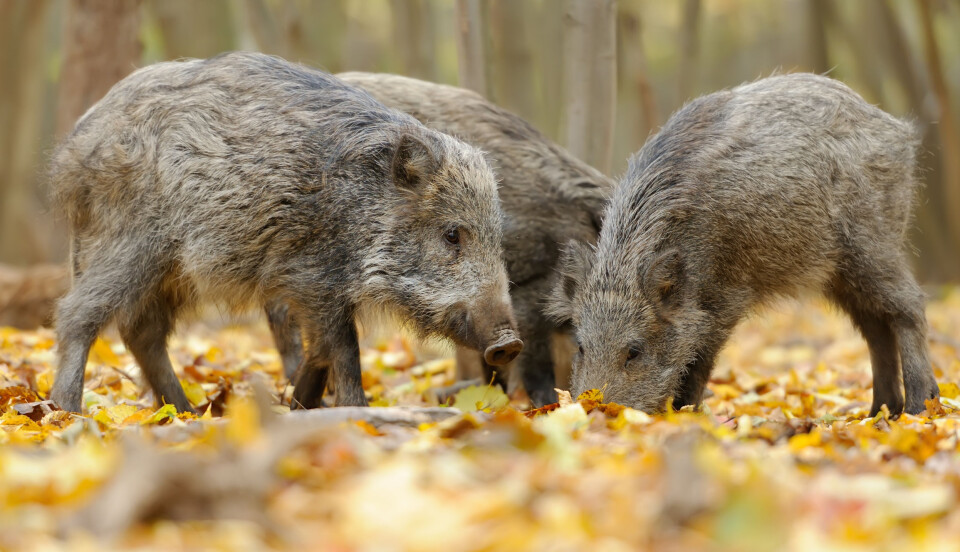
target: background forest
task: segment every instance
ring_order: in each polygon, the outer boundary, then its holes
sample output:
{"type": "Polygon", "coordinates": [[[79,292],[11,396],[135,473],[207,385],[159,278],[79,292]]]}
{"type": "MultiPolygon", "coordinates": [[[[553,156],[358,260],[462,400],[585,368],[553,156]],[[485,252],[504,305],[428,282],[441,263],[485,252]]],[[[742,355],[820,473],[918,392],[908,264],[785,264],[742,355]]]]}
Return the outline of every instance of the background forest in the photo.
{"type": "Polygon", "coordinates": [[[922,172],[927,186],[920,199],[913,237],[920,279],[930,284],[960,278],[960,10],[960,2],[944,0],[882,0],[841,2],[828,0],[683,0],[603,0],[581,3],[558,0],[131,0],[115,2],[80,0],[0,0],[0,264],[25,265],[63,261],[67,234],[47,208],[42,175],[46,156],[57,140],[115,82],[140,65],[185,57],[208,57],[228,49],[260,50],[334,72],[353,70],[395,73],[472,88],[531,121],[535,126],[608,174],[621,174],[628,159],[673,111],[692,97],[780,71],[829,72],[890,113],[915,120],[923,139],[922,172]]]}

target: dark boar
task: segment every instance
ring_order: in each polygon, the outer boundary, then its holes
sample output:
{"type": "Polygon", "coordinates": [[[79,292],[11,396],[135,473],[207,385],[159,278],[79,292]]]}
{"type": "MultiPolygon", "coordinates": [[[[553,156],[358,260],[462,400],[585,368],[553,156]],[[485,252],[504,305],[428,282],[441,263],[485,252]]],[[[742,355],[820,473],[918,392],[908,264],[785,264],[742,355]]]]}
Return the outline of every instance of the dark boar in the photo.
{"type": "MultiPolygon", "coordinates": [[[[389,74],[344,73],[337,77],[367,91],[384,104],[412,115],[430,128],[456,136],[484,151],[500,182],[499,193],[505,215],[503,226],[505,259],[511,283],[511,295],[524,348],[508,371],[512,388],[520,380],[536,406],[556,401],[555,367],[551,355],[551,339],[560,328],[543,314],[543,307],[552,287],[560,246],[571,240],[595,244],[603,208],[613,182],[548,139],[521,118],[492,104],[472,91],[389,74]]],[[[472,376],[470,366],[482,365],[486,381],[492,377],[492,366],[473,351],[459,346],[457,356],[459,376],[472,376]]],[[[277,346],[282,350],[297,350],[297,332],[280,327],[274,332],[288,342],[277,346]]],[[[288,372],[296,367],[294,354],[287,363],[288,372]]],[[[281,311],[272,317],[281,322],[284,318],[281,311]]]]}
{"type": "Polygon", "coordinates": [[[80,411],[84,369],[90,345],[104,325],[114,320],[158,399],[188,411],[190,407],[166,354],[166,339],[179,315],[204,300],[230,309],[281,304],[303,324],[310,345],[294,392],[295,406],[317,406],[332,369],[338,405],[367,405],[361,382],[355,319],[359,308],[394,310],[423,333],[447,336],[464,345],[487,350],[487,357],[509,361],[523,346],[516,335],[501,248],[501,213],[493,174],[480,151],[382,105],[367,94],[327,74],[265,55],[234,53],[209,59],[158,64],[139,70],[119,83],[80,120],[53,156],[52,176],[55,198],[67,214],[73,237],[74,288],[59,303],[57,319],[59,369],[51,397],[65,409],[80,411]]]}
{"type": "Polygon", "coordinates": [[[868,342],[874,376],[872,413],[885,404],[894,415],[905,409],[900,367],[906,394],[906,412],[922,412],[925,400],[939,396],[925,342],[924,295],[911,274],[904,243],[917,183],[914,172],[917,141],[911,126],[870,105],[840,82],[809,73],[771,77],[696,99],[678,111],[632,160],[627,174],[614,190],[596,250],[574,246],[566,251],[562,277],[550,306],[554,316],[573,321],[579,346],[572,375],[573,394],[592,388],[604,389],[606,399],[646,410],[660,410],[670,396],[677,407],[699,402],[716,356],[737,323],[751,308],[771,298],[792,295],[803,289],[819,290],[848,314],[868,342]]]}

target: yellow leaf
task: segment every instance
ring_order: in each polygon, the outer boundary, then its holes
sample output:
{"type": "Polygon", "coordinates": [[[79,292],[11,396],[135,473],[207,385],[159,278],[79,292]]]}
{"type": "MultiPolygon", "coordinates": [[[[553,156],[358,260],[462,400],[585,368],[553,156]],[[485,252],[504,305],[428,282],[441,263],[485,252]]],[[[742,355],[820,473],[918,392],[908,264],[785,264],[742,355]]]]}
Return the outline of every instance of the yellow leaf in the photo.
{"type": "Polygon", "coordinates": [[[207,396],[201,384],[191,381],[181,380],[181,384],[190,403],[195,406],[203,404],[207,402],[207,396]]]}
{"type": "Polygon", "coordinates": [[[501,410],[509,405],[509,397],[497,386],[488,385],[490,386],[470,386],[460,391],[455,395],[453,407],[463,412],[488,411],[497,411],[501,410]]]}
{"type": "Polygon", "coordinates": [[[91,349],[91,359],[95,362],[118,368],[121,366],[121,361],[113,351],[108,343],[101,338],[97,338],[91,349]]]}
{"type": "Polygon", "coordinates": [[[27,416],[16,414],[16,412],[11,410],[1,416],[0,417],[0,425],[11,426],[17,425],[20,426],[25,426],[31,429],[39,429],[36,423],[27,416]]]}
{"type": "Polygon", "coordinates": [[[586,400],[589,401],[591,400],[599,403],[603,403],[603,391],[598,389],[591,389],[581,393],[577,398],[577,402],[586,400]]]}
{"type": "Polygon", "coordinates": [[[137,407],[127,404],[121,404],[107,408],[103,408],[97,411],[92,418],[107,427],[120,424],[124,422],[139,410],[137,407]]]}
{"type": "Polygon", "coordinates": [[[47,370],[36,375],[36,383],[37,391],[41,396],[48,397],[54,381],[54,372],[51,370],[47,370]]]}
{"type": "Polygon", "coordinates": [[[805,448],[818,446],[822,443],[820,432],[815,429],[809,433],[803,434],[796,434],[789,439],[789,446],[792,452],[797,452],[805,448]]]}
{"type": "Polygon", "coordinates": [[[158,424],[165,420],[175,418],[177,413],[175,405],[170,404],[166,404],[155,411],[153,415],[141,422],[142,425],[147,425],[158,424]]]}
{"type": "Polygon", "coordinates": [[[940,395],[947,398],[952,399],[957,399],[960,395],[960,387],[955,383],[940,383],[939,386],[940,395]]]}
{"type": "Polygon", "coordinates": [[[222,362],[223,358],[223,353],[219,348],[214,346],[215,347],[210,347],[204,355],[205,360],[210,363],[217,363],[222,362]]]}
{"type": "Polygon", "coordinates": [[[259,410],[252,399],[245,397],[232,397],[228,404],[226,414],[228,421],[226,432],[227,438],[237,444],[246,444],[259,439],[261,431],[259,410]]]}

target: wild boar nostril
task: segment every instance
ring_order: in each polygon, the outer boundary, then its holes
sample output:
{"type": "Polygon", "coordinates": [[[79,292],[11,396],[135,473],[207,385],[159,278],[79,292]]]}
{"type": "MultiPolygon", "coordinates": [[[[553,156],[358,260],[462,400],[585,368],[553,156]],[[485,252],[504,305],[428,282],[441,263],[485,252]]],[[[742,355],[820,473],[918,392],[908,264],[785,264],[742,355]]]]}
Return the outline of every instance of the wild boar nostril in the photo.
{"type": "Polygon", "coordinates": [[[511,340],[499,343],[489,347],[484,352],[484,360],[489,364],[496,366],[501,366],[507,364],[515,359],[522,349],[523,345],[519,339],[511,339],[511,340]]]}

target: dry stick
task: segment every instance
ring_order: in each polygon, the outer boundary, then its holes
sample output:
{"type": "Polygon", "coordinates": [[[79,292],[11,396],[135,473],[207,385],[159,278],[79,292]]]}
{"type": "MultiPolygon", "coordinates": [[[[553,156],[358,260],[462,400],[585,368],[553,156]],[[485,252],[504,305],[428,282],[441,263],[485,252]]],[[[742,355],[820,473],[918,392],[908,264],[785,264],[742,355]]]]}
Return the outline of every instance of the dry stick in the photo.
{"type": "MultiPolygon", "coordinates": [[[[306,410],[295,410],[287,414],[272,416],[266,424],[272,427],[294,426],[308,432],[353,421],[363,421],[375,427],[394,426],[416,428],[423,424],[436,423],[461,414],[459,410],[442,407],[417,407],[397,406],[395,407],[334,407],[306,410]]],[[[218,425],[227,422],[221,418],[209,422],[155,427],[152,432],[157,438],[173,441],[183,440],[205,431],[206,424],[218,425]]],[[[269,412],[269,408],[261,407],[261,413],[269,412]]]]}
{"type": "MultiPolygon", "coordinates": [[[[275,529],[272,520],[265,515],[267,499],[278,480],[275,464],[293,449],[307,442],[331,437],[333,428],[344,422],[362,420],[376,427],[388,425],[416,428],[421,424],[441,421],[459,415],[456,409],[432,407],[350,407],[297,411],[282,415],[271,415],[268,395],[263,388],[255,385],[256,400],[259,404],[265,445],[252,447],[238,447],[228,444],[212,456],[171,449],[132,433],[124,436],[124,459],[116,472],[87,506],[61,524],[61,532],[68,533],[80,528],[99,536],[110,536],[122,533],[133,524],[151,519],[248,519],[268,529],[275,529]]],[[[183,426],[154,427],[151,434],[161,442],[182,441],[203,434],[209,424],[196,423],[183,426]]],[[[478,413],[474,417],[483,418],[484,414],[478,413]]]]}

